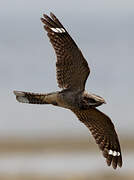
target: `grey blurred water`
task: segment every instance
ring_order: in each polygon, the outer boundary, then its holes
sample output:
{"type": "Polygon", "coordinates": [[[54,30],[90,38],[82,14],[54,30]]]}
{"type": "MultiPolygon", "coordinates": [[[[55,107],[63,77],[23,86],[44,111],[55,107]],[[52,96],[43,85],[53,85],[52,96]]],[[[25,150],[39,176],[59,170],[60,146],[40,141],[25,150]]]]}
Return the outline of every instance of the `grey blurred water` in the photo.
{"type": "Polygon", "coordinates": [[[42,153],[38,152],[40,153],[32,153],[34,154],[29,153],[25,154],[26,153],[20,153],[0,155],[0,174],[6,174],[10,175],[19,174],[35,174],[49,176],[59,175],[70,174],[70,175],[77,174],[77,175],[82,174],[89,174],[91,175],[96,173],[97,171],[97,174],[106,172],[109,173],[122,174],[133,174],[133,159],[134,155],[133,153],[127,154],[124,155],[123,160],[124,158],[124,163],[122,169],[118,168],[117,170],[113,170],[112,167],[107,167],[105,160],[99,153],[91,153],[74,152],[66,153],[62,152],[58,154],[48,152],[42,153]]]}

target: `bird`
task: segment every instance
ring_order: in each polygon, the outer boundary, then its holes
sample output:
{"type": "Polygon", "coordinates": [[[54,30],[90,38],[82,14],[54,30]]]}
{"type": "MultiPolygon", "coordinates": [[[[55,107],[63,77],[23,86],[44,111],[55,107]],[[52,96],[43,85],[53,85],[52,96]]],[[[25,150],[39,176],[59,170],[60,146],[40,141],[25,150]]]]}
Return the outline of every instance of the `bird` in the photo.
{"type": "Polygon", "coordinates": [[[114,125],[109,117],[105,114],[96,108],[97,107],[103,105],[101,104],[106,104],[104,98],[92,93],[88,93],[85,89],[85,85],[88,77],[90,73],[90,69],[87,62],[78,46],[77,45],[68,32],[56,16],[50,11],[50,16],[45,14],[44,13],[41,19],[45,30],[54,49],[56,56],[56,71],[57,81],[58,85],[61,90],[50,93],[36,93],[20,91],[13,91],[16,97],[17,101],[22,103],[37,104],[49,104],[57,106],[71,110],[77,117],[81,122],[85,124],[90,131],[95,140],[96,143],[102,152],[103,155],[106,160],[108,166],[112,166],[116,170],[117,166],[122,167],[122,155],[118,136],[115,129],[114,125]]]}

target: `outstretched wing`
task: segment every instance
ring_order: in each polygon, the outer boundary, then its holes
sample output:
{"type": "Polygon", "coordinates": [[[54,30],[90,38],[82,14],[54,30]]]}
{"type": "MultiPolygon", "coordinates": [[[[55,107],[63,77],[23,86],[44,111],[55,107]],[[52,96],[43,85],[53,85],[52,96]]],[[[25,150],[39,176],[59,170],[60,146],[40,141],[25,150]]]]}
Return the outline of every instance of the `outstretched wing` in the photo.
{"type": "Polygon", "coordinates": [[[56,17],[54,14],[50,13],[51,18],[48,16],[44,14],[44,18],[41,18],[42,23],[43,22],[45,30],[46,30],[51,43],[54,48],[57,58],[56,67],[58,84],[60,88],[68,88],[76,90],[84,90],[86,81],[90,71],[87,62],[84,58],[81,52],[74,41],[60,22],[56,17]]]}
{"type": "Polygon", "coordinates": [[[122,158],[120,146],[119,142],[118,137],[114,128],[114,126],[110,119],[110,118],[100,111],[95,108],[91,108],[87,110],[72,110],[76,115],[80,121],[81,121],[89,128],[99,147],[102,150],[103,154],[103,155],[106,159],[108,166],[112,165],[110,164],[112,163],[113,168],[116,169],[117,165],[120,167],[122,166],[122,158]]]}

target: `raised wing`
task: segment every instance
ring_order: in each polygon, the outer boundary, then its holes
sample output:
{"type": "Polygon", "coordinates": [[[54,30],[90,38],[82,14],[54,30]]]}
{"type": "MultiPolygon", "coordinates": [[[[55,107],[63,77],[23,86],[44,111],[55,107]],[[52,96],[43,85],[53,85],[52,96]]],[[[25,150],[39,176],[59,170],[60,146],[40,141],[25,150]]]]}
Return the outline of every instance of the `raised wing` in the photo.
{"type": "Polygon", "coordinates": [[[57,58],[56,66],[58,87],[62,88],[69,88],[73,90],[84,90],[86,81],[90,71],[87,62],[84,58],[81,52],[74,41],[60,22],[56,17],[54,14],[50,13],[51,18],[44,14],[44,18],[41,18],[41,21],[45,24],[44,27],[47,32],[49,38],[51,43],[54,48],[57,58]]]}
{"type": "Polygon", "coordinates": [[[103,154],[103,155],[106,159],[108,166],[112,165],[111,164],[111,162],[114,169],[118,168],[117,167],[117,164],[120,168],[122,165],[122,158],[120,146],[119,142],[118,137],[114,128],[114,126],[110,119],[110,118],[100,111],[95,108],[91,108],[87,110],[72,110],[76,115],[80,121],[81,121],[89,128],[99,147],[102,150],[103,154]]]}

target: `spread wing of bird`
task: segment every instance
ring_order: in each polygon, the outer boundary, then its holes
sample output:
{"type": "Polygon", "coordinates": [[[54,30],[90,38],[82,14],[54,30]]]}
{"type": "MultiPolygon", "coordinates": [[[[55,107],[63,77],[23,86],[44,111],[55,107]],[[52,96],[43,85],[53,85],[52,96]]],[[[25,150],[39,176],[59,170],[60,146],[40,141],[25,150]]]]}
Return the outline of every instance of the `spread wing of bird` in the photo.
{"type": "Polygon", "coordinates": [[[43,22],[45,30],[46,30],[51,43],[54,48],[57,58],[56,67],[57,81],[60,88],[69,88],[73,90],[84,90],[86,81],[90,71],[87,62],[83,56],[81,52],[74,41],[60,22],[56,17],[54,14],[50,13],[50,17],[44,14],[44,18],[41,18],[42,23],[43,22]]]}
{"type": "Polygon", "coordinates": [[[76,115],[81,122],[82,122],[89,128],[99,147],[102,150],[103,154],[103,155],[106,159],[108,165],[109,167],[112,163],[113,168],[116,169],[117,165],[120,167],[122,166],[122,158],[120,146],[119,142],[118,137],[114,128],[114,126],[110,118],[100,111],[95,108],[91,108],[87,110],[72,110],[76,115]]]}

